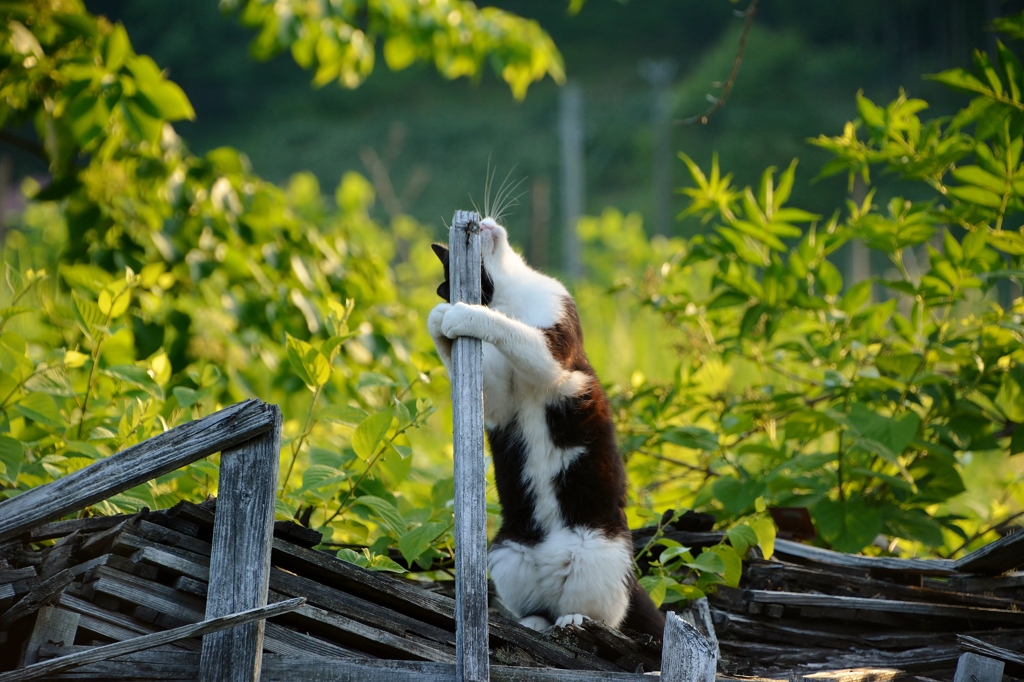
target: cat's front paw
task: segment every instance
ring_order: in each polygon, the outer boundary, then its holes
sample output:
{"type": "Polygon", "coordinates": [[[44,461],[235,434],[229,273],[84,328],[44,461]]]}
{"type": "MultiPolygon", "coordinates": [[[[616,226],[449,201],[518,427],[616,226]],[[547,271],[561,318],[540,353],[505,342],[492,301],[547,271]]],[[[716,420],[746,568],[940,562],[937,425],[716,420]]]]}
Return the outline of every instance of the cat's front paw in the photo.
{"type": "Polygon", "coordinates": [[[442,330],[443,321],[447,312],[453,307],[448,303],[440,303],[432,309],[428,317],[427,324],[430,335],[434,338],[447,338],[442,330]]]}
{"type": "Polygon", "coordinates": [[[582,626],[584,620],[589,620],[586,616],[576,613],[578,614],[567,614],[560,617],[555,621],[555,626],[559,628],[564,628],[570,625],[578,626],[582,626]]]}
{"type": "Polygon", "coordinates": [[[471,337],[480,338],[481,333],[479,327],[482,306],[475,306],[460,302],[450,306],[450,309],[445,312],[441,326],[442,335],[450,339],[461,337],[471,337]]]}

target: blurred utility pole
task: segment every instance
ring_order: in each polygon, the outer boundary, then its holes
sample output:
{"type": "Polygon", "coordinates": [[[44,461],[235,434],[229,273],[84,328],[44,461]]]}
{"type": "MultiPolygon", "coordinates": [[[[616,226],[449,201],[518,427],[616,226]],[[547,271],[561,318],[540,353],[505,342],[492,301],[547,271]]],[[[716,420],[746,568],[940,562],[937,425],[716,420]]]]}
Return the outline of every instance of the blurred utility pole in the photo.
{"type": "Polygon", "coordinates": [[[652,233],[668,234],[671,228],[672,166],[673,155],[672,136],[672,96],[670,88],[677,71],[677,64],[673,59],[655,60],[644,59],[638,65],[639,76],[652,87],[652,98],[651,121],[653,137],[652,146],[652,193],[653,197],[652,216],[652,233]]]}
{"type": "MultiPolygon", "coordinates": [[[[867,246],[862,240],[850,240],[848,270],[848,287],[871,279],[871,271],[870,252],[867,246]]],[[[855,178],[852,193],[852,199],[857,206],[861,206],[866,198],[866,186],[859,176],[855,178]]],[[[878,298],[875,294],[873,286],[872,289],[871,302],[878,298]]]]}
{"type": "Polygon", "coordinates": [[[579,238],[575,229],[584,210],[585,198],[585,173],[582,90],[578,85],[570,82],[559,91],[559,130],[561,157],[561,201],[563,238],[562,242],[564,270],[568,278],[575,279],[582,275],[579,238]]]}

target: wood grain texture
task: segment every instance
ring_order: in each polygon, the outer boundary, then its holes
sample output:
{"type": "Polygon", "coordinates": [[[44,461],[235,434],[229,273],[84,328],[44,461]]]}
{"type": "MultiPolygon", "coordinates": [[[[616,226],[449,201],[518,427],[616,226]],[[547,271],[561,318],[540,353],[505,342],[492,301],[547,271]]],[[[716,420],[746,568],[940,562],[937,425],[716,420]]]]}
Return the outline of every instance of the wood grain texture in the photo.
{"type": "Polygon", "coordinates": [[[956,562],[946,559],[906,559],[887,557],[871,557],[845,554],[784,539],[777,539],[774,551],[782,557],[791,557],[827,565],[874,570],[913,573],[924,575],[949,575],[957,571],[956,562]]]}
{"type": "Polygon", "coordinates": [[[255,398],[232,406],[204,418],[182,425],[108,457],[46,485],[37,487],[0,503],[0,542],[17,536],[44,522],[54,520],[207,456],[246,441],[274,427],[275,409],[255,398]]]}
{"type": "Polygon", "coordinates": [[[667,616],[663,644],[663,653],[661,671],[661,679],[665,682],[716,682],[717,651],[699,631],[672,611],[667,616]]]}
{"type": "Polygon", "coordinates": [[[50,643],[64,645],[69,645],[73,643],[79,626],[80,614],[55,607],[45,606],[40,608],[36,616],[35,624],[24,648],[21,664],[23,666],[36,663],[39,659],[39,650],[42,645],[50,643]]]}
{"type": "Polygon", "coordinates": [[[301,598],[295,598],[287,601],[224,616],[124,641],[98,647],[32,665],[12,671],[0,674],[0,682],[25,682],[89,663],[101,661],[175,642],[190,637],[200,636],[221,631],[224,629],[283,614],[302,606],[305,600],[301,598]]]}
{"type": "MultiPolygon", "coordinates": [[[[450,682],[454,677],[454,665],[428,662],[392,661],[355,661],[334,659],[302,654],[282,655],[269,654],[265,657],[261,682],[398,682],[450,682]]],[[[177,682],[193,682],[198,670],[198,656],[187,652],[168,652],[144,651],[119,658],[117,662],[105,661],[90,664],[70,673],[52,675],[47,679],[87,679],[111,682],[115,680],[173,680],[177,682]]],[[[657,679],[640,674],[620,672],[601,673],[599,678],[593,672],[581,671],[500,666],[492,667],[491,682],[610,682],[647,682],[657,679]]]]}
{"type": "Polygon", "coordinates": [[[960,656],[954,676],[954,682],[1001,682],[1004,669],[1004,662],[972,652],[965,652],[960,656]]]}
{"type": "Polygon", "coordinates": [[[1011,569],[1024,565],[1024,532],[1018,530],[980,548],[955,561],[956,570],[967,573],[999,574],[1011,569]]]}
{"type": "Polygon", "coordinates": [[[905,616],[927,616],[968,620],[974,623],[986,622],[1014,624],[1020,626],[1024,625],[1024,612],[1006,609],[996,609],[944,604],[937,604],[856,597],[763,590],[748,590],[743,594],[751,602],[757,603],[780,604],[784,606],[815,607],[834,611],[838,609],[882,612],[905,616]]]}
{"type": "MultiPolygon", "coordinates": [[[[267,406],[273,418],[273,426],[269,431],[247,442],[224,451],[221,456],[218,503],[214,524],[206,610],[207,619],[262,606],[267,603],[280,447],[281,414],[276,406],[267,406]]],[[[229,630],[224,630],[204,638],[200,678],[201,682],[252,682],[259,679],[265,622],[258,620],[229,630]]]]}
{"type": "MultiPolygon", "coordinates": [[[[456,680],[463,682],[485,682],[489,679],[486,556],[486,498],[483,412],[482,343],[479,339],[463,337],[454,340],[452,351],[452,378],[455,510],[456,638],[456,680]]],[[[480,305],[481,300],[481,258],[478,214],[457,210],[449,235],[451,301],[480,305]]]]}

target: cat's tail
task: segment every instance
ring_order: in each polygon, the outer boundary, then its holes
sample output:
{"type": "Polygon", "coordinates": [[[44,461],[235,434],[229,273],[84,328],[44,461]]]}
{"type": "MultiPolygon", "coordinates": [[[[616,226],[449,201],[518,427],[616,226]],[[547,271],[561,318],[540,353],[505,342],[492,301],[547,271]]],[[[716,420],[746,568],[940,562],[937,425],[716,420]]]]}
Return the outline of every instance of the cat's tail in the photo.
{"type": "Polygon", "coordinates": [[[657,640],[662,640],[665,626],[665,616],[654,604],[644,588],[633,578],[631,588],[629,606],[624,620],[619,627],[645,634],[649,634],[657,640]]]}

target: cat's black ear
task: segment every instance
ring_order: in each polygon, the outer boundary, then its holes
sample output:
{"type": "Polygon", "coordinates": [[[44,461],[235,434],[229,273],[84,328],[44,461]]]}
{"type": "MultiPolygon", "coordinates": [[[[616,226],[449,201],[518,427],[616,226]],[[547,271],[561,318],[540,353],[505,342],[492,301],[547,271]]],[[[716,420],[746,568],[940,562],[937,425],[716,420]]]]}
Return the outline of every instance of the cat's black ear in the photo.
{"type": "Polygon", "coordinates": [[[450,303],[450,295],[449,252],[448,248],[441,244],[435,243],[430,246],[443,265],[444,273],[444,280],[437,289],[437,293],[441,298],[450,303]]]}
{"type": "Polygon", "coordinates": [[[434,243],[430,246],[443,265],[445,270],[446,276],[447,279],[449,264],[449,251],[447,247],[438,243],[434,243]]]}

